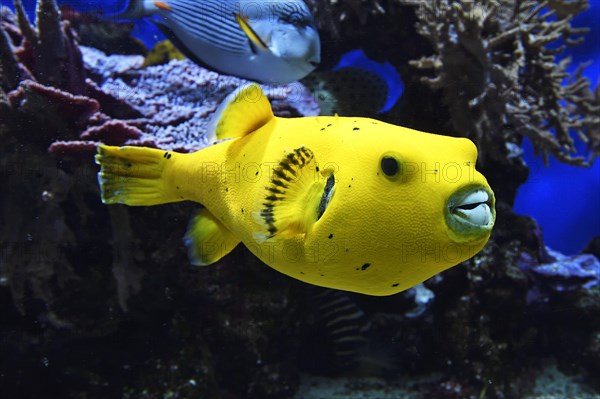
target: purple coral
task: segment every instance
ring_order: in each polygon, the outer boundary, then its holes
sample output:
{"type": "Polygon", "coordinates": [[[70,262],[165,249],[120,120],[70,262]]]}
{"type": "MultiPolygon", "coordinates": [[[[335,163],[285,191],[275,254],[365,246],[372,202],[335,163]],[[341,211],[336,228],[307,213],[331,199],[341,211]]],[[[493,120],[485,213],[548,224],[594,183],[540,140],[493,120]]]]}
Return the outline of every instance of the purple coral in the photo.
{"type": "Polygon", "coordinates": [[[33,27],[29,21],[20,0],[15,0],[15,8],[17,15],[17,21],[22,37],[17,52],[19,60],[41,84],[54,86],[74,94],[82,94],[85,89],[85,75],[81,55],[68,21],[60,21],[60,12],[55,0],[40,0],[37,4],[37,28],[33,27]]]}
{"type": "MultiPolygon", "coordinates": [[[[174,60],[167,64],[139,69],[142,59],[138,56],[106,55],[95,49],[82,47],[85,62],[90,73],[98,78],[96,90],[117,102],[126,103],[142,116],[121,121],[143,133],[140,137],[130,139],[121,144],[134,145],[138,138],[143,142],[153,142],[157,147],[182,152],[194,151],[211,144],[206,131],[210,119],[221,101],[233,90],[248,81],[240,78],[221,75],[198,66],[189,60],[174,60]]],[[[276,114],[286,116],[301,116],[318,115],[320,109],[308,91],[299,82],[278,86],[263,86],[276,114]]],[[[85,132],[79,138],[90,139],[89,134],[85,132]]],[[[94,139],[104,141],[100,135],[95,134],[94,139]]]]}
{"type": "Polygon", "coordinates": [[[17,89],[9,93],[8,97],[9,103],[13,109],[20,112],[37,113],[51,113],[58,119],[65,122],[68,126],[81,127],[86,125],[90,117],[95,113],[99,111],[99,103],[95,100],[85,96],[74,95],[51,86],[46,86],[31,80],[23,80],[17,89]]]}

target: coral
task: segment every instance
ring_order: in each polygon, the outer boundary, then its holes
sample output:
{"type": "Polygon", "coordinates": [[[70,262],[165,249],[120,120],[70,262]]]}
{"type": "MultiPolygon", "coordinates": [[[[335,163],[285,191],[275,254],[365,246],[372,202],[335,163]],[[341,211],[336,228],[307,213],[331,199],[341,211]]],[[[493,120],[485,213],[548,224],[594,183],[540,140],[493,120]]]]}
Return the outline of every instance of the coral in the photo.
{"type": "Polygon", "coordinates": [[[577,44],[585,30],[573,28],[570,23],[572,16],[588,8],[587,0],[546,2],[526,1],[465,1],[438,0],[421,3],[417,10],[419,33],[430,41],[435,53],[410,64],[433,74],[422,78],[422,82],[434,90],[441,90],[455,131],[476,140],[484,157],[494,151],[498,151],[498,143],[519,142],[521,137],[528,137],[546,160],[550,154],[561,161],[576,165],[589,165],[589,160],[577,155],[571,132],[576,132],[586,141],[593,139],[588,128],[598,121],[588,114],[590,110],[599,111],[590,99],[589,81],[577,73],[564,83],[569,76],[566,71],[570,58],[557,58],[566,47],[577,44]]]}
{"type": "Polygon", "coordinates": [[[145,55],[147,51],[144,45],[139,39],[135,39],[131,34],[134,29],[134,23],[115,22],[102,19],[91,13],[80,13],[73,8],[67,5],[60,5],[60,11],[63,19],[69,21],[70,25],[77,34],[79,44],[96,48],[106,53],[113,54],[136,54],[145,55]]]}
{"type": "Polygon", "coordinates": [[[60,20],[60,13],[54,0],[44,0],[38,2],[36,11],[37,17],[37,29],[33,28],[29,21],[20,1],[16,0],[14,5],[17,12],[17,22],[22,36],[16,53],[17,57],[27,70],[29,70],[39,83],[66,90],[74,94],[83,94],[85,87],[85,74],[80,53],[72,31],[68,22],[60,20]]]}
{"type": "MultiPolygon", "coordinates": [[[[586,95],[585,101],[581,101],[575,105],[576,111],[580,114],[585,114],[589,116],[582,122],[582,124],[588,132],[588,137],[582,137],[588,148],[591,153],[591,163],[600,155],[600,82],[599,82],[593,92],[586,95]]],[[[575,75],[579,80],[582,69],[580,67],[575,75]]]]}
{"type": "Polygon", "coordinates": [[[140,138],[143,133],[138,129],[128,125],[121,121],[112,120],[96,127],[91,127],[80,135],[81,139],[93,141],[100,141],[110,145],[123,145],[130,140],[135,140],[140,138]]]}
{"type": "MultiPolygon", "coordinates": [[[[524,261],[519,264],[523,271],[533,274],[537,280],[541,280],[537,285],[545,285],[554,292],[572,291],[582,289],[589,289],[600,283],[600,263],[594,255],[588,254],[584,254],[572,256],[566,256],[554,251],[549,250],[549,255],[553,261],[534,266],[531,266],[532,261],[524,261]]],[[[522,255],[527,258],[526,254],[522,255]]]]}
{"type": "Polygon", "coordinates": [[[38,141],[45,137],[46,142],[53,137],[67,138],[86,125],[90,117],[99,110],[99,105],[96,100],[83,96],[77,96],[53,87],[43,85],[31,80],[20,81],[19,87],[8,94],[8,103],[13,113],[21,115],[27,115],[27,124],[44,126],[44,131],[36,133],[38,141]]]}
{"type": "Polygon", "coordinates": [[[419,57],[418,50],[422,42],[421,38],[413,34],[415,18],[412,5],[420,2],[412,0],[349,0],[345,1],[331,0],[307,0],[306,3],[311,10],[318,28],[322,43],[322,64],[325,70],[335,65],[341,56],[349,51],[359,48],[363,49],[369,58],[381,61],[388,61],[400,69],[412,57],[419,57]]]}
{"type": "MultiPolygon", "coordinates": [[[[0,23],[0,75],[1,79],[0,84],[0,90],[4,93],[15,88],[20,81],[31,78],[31,74],[21,65],[17,59],[11,37],[6,30],[16,26],[16,22],[12,13],[6,8],[2,6],[0,9],[0,13],[3,17],[0,23]]],[[[19,33],[16,29],[12,30],[13,35],[19,33]]]]}
{"type": "MultiPolygon", "coordinates": [[[[210,118],[223,98],[237,87],[245,83],[243,79],[218,74],[200,67],[188,60],[172,60],[168,64],[153,66],[142,69],[135,69],[137,60],[144,62],[137,56],[106,56],[98,50],[82,47],[85,61],[91,74],[99,77],[98,88],[101,92],[109,94],[118,101],[126,102],[136,109],[143,117],[123,122],[144,132],[139,139],[143,141],[153,141],[157,147],[176,151],[187,152],[197,150],[211,143],[206,131],[210,118]]],[[[263,86],[264,90],[272,104],[275,114],[282,116],[305,116],[318,114],[318,106],[302,84],[296,82],[281,86],[263,86]]],[[[80,138],[90,138],[89,133],[84,133],[80,138]]],[[[101,141],[101,137],[95,134],[96,140],[101,141]]],[[[133,144],[130,140],[123,144],[133,144]]]]}

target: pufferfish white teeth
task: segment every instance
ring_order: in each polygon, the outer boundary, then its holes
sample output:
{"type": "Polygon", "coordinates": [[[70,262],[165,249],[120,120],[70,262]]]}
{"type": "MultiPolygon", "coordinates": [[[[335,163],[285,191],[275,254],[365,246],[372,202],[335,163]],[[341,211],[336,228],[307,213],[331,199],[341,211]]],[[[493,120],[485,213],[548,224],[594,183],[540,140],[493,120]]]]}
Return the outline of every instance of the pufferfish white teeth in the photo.
{"type": "Polygon", "coordinates": [[[473,225],[485,227],[491,223],[493,218],[491,209],[489,204],[490,196],[485,190],[477,190],[461,198],[452,208],[451,212],[460,217],[463,221],[473,225]]]}

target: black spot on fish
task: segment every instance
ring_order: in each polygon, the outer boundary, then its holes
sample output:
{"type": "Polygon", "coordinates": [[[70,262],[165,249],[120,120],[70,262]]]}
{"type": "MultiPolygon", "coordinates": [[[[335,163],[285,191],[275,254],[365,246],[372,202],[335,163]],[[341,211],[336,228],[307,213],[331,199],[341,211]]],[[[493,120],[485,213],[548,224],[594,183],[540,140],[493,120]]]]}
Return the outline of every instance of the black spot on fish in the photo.
{"type": "Polygon", "coordinates": [[[177,188],[175,189],[180,190],[180,187],[178,186],[175,187],[177,188]]]}
{"type": "Polygon", "coordinates": [[[353,131],[356,131],[361,130],[357,127],[355,127],[354,126],[353,131]]]}
{"type": "Polygon", "coordinates": [[[256,177],[259,173],[259,171],[256,171],[255,174],[256,177]]]}
{"type": "Polygon", "coordinates": [[[315,172],[319,172],[320,170],[319,166],[316,166],[315,170],[317,171],[315,172]]]}
{"type": "Polygon", "coordinates": [[[349,188],[352,186],[349,184],[348,187],[349,188]]]}
{"type": "Polygon", "coordinates": [[[323,131],[325,130],[325,129],[324,127],[319,130],[323,131]]]}
{"type": "Polygon", "coordinates": [[[228,192],[228,187],[225,187],[225,192],[228,192]]]}
{"type": "Polygon", "coordinates": [[[244,213],[244,208],[241,208],[241,213],[244,213]]]}
{"type": "Polygon", "coordinates": [[[329,234],[328,239],[332,239],[333,238],[333,234],[331,234],[333,233],[329,234]]]}
{"type": "Polygon", "coordinates": [[[304,275],[305,273],[302,271],[300,271],[300,274],[304,275]]]}
{"type": "Polygon", "coordinates": [[[333,124],[328,124],[327,127],[331,127],[332,125],[333,124]]]}
{"type": "Polygon", "coordinates": [[[361,266],[361,270],[363,270],[363,271],[370,267],[371,265],[370,263],[366,263],[361,266]]]}
{"type": "Polygon", "coordinates": [[[399,283],[394,283],[396,284],[392,284],[392,287],[398,287],[399,285],[399,283]]]}

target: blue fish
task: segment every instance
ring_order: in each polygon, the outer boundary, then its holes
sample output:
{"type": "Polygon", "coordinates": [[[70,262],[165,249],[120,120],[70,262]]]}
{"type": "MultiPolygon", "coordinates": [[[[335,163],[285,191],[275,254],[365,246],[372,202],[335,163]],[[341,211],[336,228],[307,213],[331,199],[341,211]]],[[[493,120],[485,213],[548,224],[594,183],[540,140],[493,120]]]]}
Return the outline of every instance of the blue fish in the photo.
{"type": "Polygon", "coordinates": [[[200,65],[224,74],[232,75],[264,83],[279,84],[291,82],[303,78],[316,68],[320,62],[320,39],[310,11],[304,2],[300,0],[251,1],[247,0],[228,1],[216,0],[131,0],[126,10],[112,18],[137,18],[154,15],[158,17],[154,21],[182,53],[200,65]]]}

